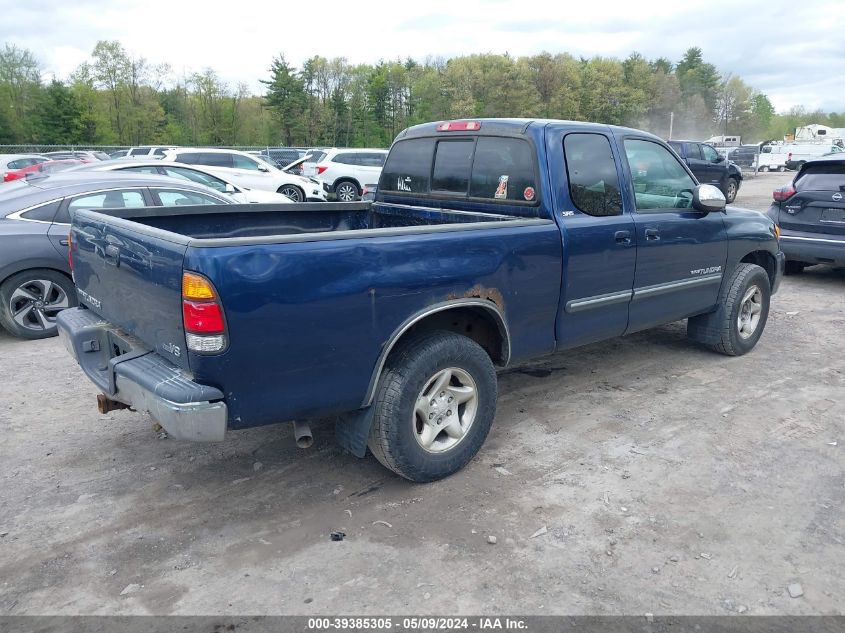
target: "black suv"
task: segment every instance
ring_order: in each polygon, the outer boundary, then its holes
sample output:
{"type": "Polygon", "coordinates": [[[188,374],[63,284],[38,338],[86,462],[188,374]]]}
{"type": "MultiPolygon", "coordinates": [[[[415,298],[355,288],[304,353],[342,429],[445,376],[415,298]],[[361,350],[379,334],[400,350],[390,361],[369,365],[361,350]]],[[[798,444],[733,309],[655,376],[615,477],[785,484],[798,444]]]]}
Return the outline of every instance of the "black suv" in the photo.
{"type": "Polygon", "coordinates": [[[719,188],[725,196],[727,203],[732,203],[735,199],[743,178],[741,169],[736,165],[719,154],[714,147],[708,144],[694,141],[678,140],[669,140],[668,143],[688,166],[701,184],[712,184],[719,188]]]}
{"type": "Polygon", "coordinates": [[[830,157],[806,161],[796,175],[792,183],[773,192],[774,202],[767,213],[781,229],[780,245],[786,256],[786,273],[800,273],[804,267],[816,264],[826,264],[836,266],[845,266],[845,160],[830,157]]]}

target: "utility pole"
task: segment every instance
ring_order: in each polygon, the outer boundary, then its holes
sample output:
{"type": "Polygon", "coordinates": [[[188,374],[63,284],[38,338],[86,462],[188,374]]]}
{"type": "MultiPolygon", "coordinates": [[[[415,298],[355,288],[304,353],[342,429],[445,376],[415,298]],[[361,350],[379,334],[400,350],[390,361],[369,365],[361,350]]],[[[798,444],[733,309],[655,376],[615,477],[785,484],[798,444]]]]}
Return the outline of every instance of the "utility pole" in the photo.
{"type": "Polygon", "coordinates": [[[670,112],[670,116],[669,131],[668,140],[672,140],[673,130],[674,111],[670,112]]]}

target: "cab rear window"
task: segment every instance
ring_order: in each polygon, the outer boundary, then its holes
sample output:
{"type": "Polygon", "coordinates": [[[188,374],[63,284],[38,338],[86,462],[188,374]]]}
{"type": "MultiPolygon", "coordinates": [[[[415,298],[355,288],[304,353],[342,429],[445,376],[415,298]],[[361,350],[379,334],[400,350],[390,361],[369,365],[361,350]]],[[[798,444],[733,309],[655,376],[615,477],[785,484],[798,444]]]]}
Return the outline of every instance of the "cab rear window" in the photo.
{"type": "Polygon", "coordinates": [[[443,195],[500,201],[536,202],[536,175],[534,153],[529,143],[522,138],[482,137],[443,139],[424,138],[399,141],[393,146],[384,167],[379,185],[380,191],[443,195]]]}

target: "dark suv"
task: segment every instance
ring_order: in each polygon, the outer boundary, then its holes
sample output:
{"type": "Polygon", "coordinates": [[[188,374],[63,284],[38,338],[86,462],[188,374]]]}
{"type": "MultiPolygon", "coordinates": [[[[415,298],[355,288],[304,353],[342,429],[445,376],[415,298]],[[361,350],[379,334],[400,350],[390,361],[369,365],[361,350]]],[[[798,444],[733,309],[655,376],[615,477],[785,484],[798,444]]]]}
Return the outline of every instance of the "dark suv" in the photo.
{"type": "Polygon", "coordinates": [[[685,162],[701,184],[711,184],[719,188],[725,196],[727,203],[732,203],[735,199],[743,178],[741,169],[736,165],[719,154],[714,147],[708,144],[694,141],[676,140],[671,140],[667,142],[685,162]]]}
{"type": "Polygon", "coordinates": [[[826,264],[836,266],[845,266],[845,162],[840,158],[824,158],[808,161],[801,167],[791,184],[773,192],[774,201],[767,213],[781,229],[780,245],[786,256],[786,272],[791,273],[801,272],[804,267],[816,264],[826,264]]]}

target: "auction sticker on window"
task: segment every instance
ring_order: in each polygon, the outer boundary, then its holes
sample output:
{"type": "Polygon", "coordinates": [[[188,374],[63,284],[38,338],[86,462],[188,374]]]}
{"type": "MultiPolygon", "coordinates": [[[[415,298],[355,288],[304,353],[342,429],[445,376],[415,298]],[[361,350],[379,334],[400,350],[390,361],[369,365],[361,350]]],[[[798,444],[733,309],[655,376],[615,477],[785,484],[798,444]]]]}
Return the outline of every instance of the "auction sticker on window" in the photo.
{"type": "Polygon", "coordinates": [[[524,189],[523,196],[524,194],[524,199],[528,201],[532,201],[534,199],[535,195],[535,191],[533,187],[529,186],[524,189]]]}

